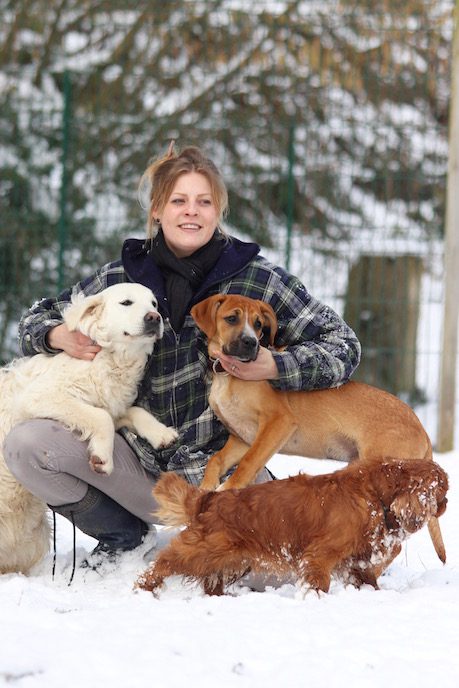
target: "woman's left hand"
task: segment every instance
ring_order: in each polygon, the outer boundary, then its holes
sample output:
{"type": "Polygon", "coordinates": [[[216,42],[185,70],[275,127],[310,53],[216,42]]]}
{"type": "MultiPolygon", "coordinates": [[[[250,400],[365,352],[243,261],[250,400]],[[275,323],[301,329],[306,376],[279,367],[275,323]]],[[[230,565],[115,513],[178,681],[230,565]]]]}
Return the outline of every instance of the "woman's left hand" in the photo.
{"type": "Polygon", "coordinates": [[[216,358],[218,358],[224,370],[235,377],[244,380],[270,380],[278,378],[278,370],[273,356],[270,350],[264,347],[260,347],[256,360],[248,362],[242,362],[237,358],[227,355],[217,350],[211,353],[216,358]]]}

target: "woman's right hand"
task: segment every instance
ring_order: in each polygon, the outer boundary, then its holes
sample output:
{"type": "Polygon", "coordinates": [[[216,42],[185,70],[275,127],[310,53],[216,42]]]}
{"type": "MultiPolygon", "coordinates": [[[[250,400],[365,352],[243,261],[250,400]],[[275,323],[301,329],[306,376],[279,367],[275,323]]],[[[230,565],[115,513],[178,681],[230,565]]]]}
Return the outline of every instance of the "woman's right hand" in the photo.
{"type": "Polygon", "coordinates": [[[95,342],[85,335],[77,331],[69,331],[66,323],[62,324],[52,328],[47,335],[47,343],[51,348],[65,351],[69,355],[76,358],[87,360],[93,360],[96,355],[101,349],[95,342]]]}

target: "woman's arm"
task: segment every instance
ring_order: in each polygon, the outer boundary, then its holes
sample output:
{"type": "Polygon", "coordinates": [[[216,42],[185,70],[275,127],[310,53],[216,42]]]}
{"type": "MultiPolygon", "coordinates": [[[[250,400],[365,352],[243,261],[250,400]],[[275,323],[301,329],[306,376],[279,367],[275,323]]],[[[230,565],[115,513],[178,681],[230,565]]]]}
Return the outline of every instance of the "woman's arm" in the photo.
{"type": "Polygon", "coordinates": [[[20,349],[24,355],[33,355],[39,353],[57,353],[61,347],[53,347],[47,338],[50,331],[63,323],[63,312],[70,302],[71,298],[71,290],[67,290],[55,298],[47,298],[37,302],[24,314],[20,321],[18,335],[20,349]]]}
{"type": "Polygon", "coordinates": [[[279,328],[275,347],[286,347],[284,351],[272,351],[279,375],[272,385],[280,389],[305,390],[336,387],[347,381],[360,362],[361,346],[354,332],[336,312],[310,295],[298,279],[290,277],[287,281],[283,280],[270,301],[278,317],[279,328]]]}

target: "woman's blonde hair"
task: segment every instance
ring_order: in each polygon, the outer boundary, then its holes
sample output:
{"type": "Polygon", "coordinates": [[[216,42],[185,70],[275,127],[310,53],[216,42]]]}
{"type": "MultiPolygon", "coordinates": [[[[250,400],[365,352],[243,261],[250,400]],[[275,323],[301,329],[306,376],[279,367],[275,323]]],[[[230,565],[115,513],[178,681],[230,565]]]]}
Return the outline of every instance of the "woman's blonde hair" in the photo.
{"type": "MultiPolygon", "coordinates": [[[[217,209],[220,224],[228,208],[228,193],[222,177],[218,169],[212,161],[206,157],[198,147],[187,147],[178,154],[174,151],[174,141],[171,141],[167,153],[149,165],[143,174],[139,186],[139,199],[142,206],[148,211],[147,222],[147,238],[150,239],[156,236],[159,226],[155,216],[161,213],[170,197],[177,180],[181,175],[192,172],[200,173],[205,176],[210,184],[212,199],[217,209]]],[[[225,234],[224,230],[218,225],[219,232],[225,234]]]]}

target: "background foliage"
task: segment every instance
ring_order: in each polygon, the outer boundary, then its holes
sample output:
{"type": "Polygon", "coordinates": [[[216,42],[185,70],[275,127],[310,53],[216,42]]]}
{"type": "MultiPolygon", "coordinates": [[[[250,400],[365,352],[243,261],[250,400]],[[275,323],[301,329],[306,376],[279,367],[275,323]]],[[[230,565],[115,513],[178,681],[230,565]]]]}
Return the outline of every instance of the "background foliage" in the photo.
{"type": "Polygon", "coordinates": [[[230,190],[231,226],[264,244],[265,251],[293,267],[315,294],[343,311],[346,265],[332,262],[339,255],[350,265],[363,252],[422,255],[427,270],[440,272],[444,217],[453,0],[252,0],[150,0],[142,2],[94,0],[0,0],[0,350],[5,359],[15,351],[14,336],[18,316],[34,300],[76,280],[99,264],[118,256],[123,236],[143,234],[144,217],[137,200],[137,182],[150,159],[164,152],[171,137],[181,145],[200,144],[222,169],[230,190]],[[315,260],[324,255],[333,275],[315,260]],[[440,262],[428,263],[435,252],[440,262]]]}

